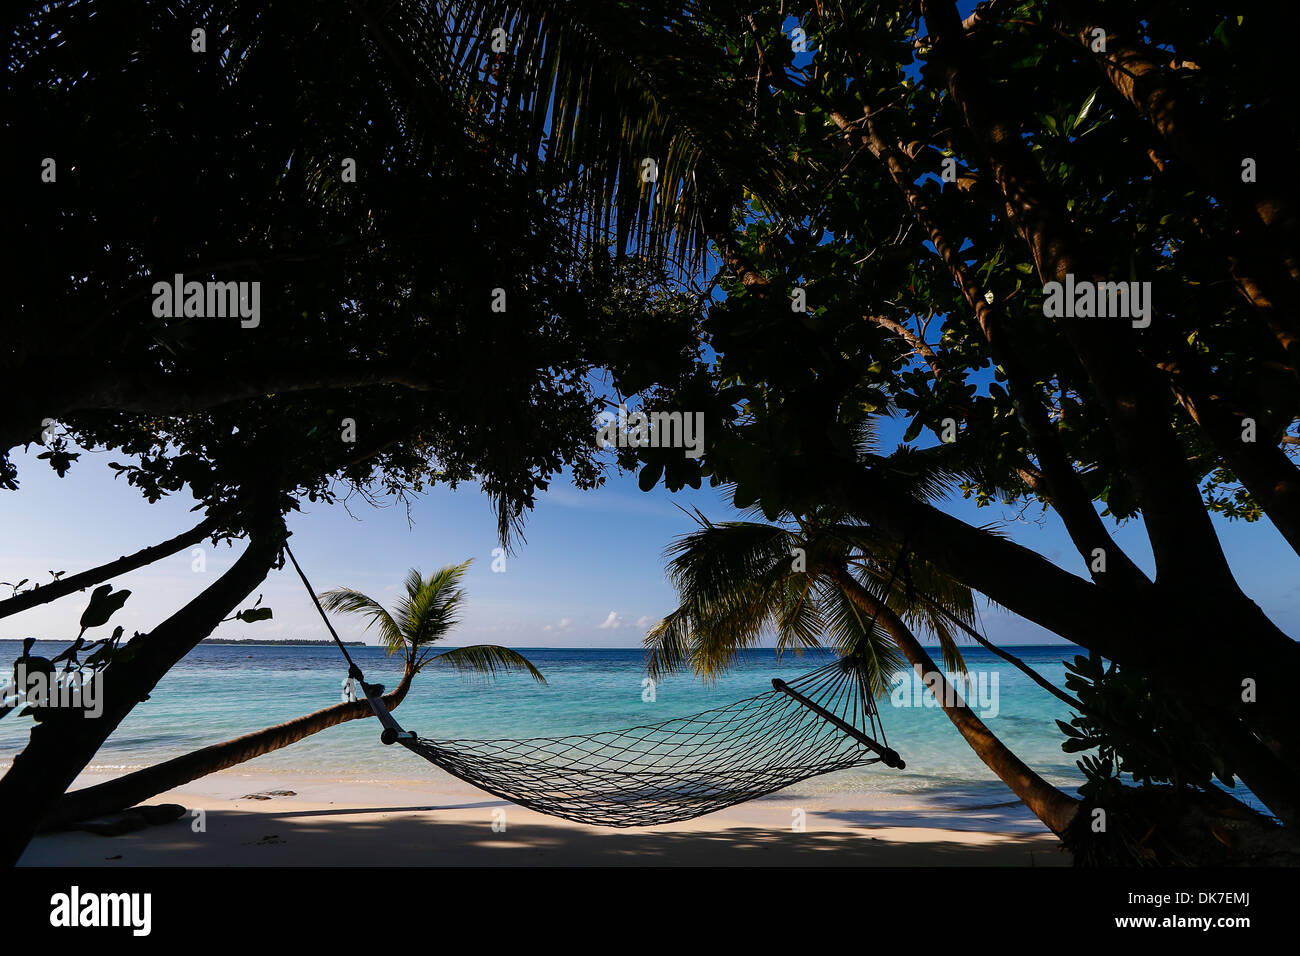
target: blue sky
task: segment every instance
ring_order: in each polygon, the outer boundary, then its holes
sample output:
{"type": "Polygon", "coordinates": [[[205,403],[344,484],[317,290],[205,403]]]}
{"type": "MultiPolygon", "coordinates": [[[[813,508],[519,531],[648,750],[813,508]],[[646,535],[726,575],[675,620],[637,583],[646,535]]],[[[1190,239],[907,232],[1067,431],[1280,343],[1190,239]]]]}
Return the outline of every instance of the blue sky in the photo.
{"type": "MultiPolygon", "coordinates": [[[[474,488],[438,489],[413,502],[410,528],[404,507],[375,508],[358,499],[350,506],[354,517],[342,506],[309,505],[291,520],[294,550],[317,589],[349,585],[390,603],[408,567],[429,570],[473,557],[475,561],[466,579],[469,606],[453,643],[499,643],[520,647],[637,647],[648,624],[674,607],[674,594],[663,578],[663,548],[694,525],[673,503],[699,508],[713,519],[736,517],[719,490],[641,493],[633,477],[612,474],[606,488],[582,493],[563,482],[555,483],[526,523],[526,538],[501,574],[491,570],[496,524],[485,498],[474,488]]],[[[108,469],[109,453],[85,453],[63,480],[34,458],[34,453],[19,457],[21,491],[0,495],[0,523],[7,536],[0,560],[0,580],[48,580],[47,570],[79,571],[173,536],[196,522],[190,498],[177,496],[150,505],[108,469]]],[[[1217,522],[1225,547],[1248,593],[1289,633],[1300,633],[1300,577],[1295,572],[1295,555],[1270,525],[1217,522]]],[[[115,620],[130,630],[150,628],[216,578],[239,555],[236,548],[204,546],[206,570],[196,573],[188,550],[112,582],[134,593],[115,620]]],[[[327,637],[292,569],[273,573],[261,590],[276,616],[269,622],[223,625],[214,636],[278,639],[327,637]]],[[[999,522],[1014,539],[1078,574],[1084,569],[1059,525],[1049,513],[1041,524],[1016,518],[1016,509],[956,501],[950,511],[977,524],[999,522]]],[[[78,594],[0,621],[0,637],[72,637],[87,596],[78,594]]],[[[1008,644],[1052,641],[1046,632],[1005,612],[986,608],[982,617],[990,638],[1008,644]]],[[[1118,540],[1150,570],[1141,523],[1134,522],[1119,531],[1118,540]]],[[[335,622],[344,637],[362,639],[360,628],[346,617],[335,622]]]]}

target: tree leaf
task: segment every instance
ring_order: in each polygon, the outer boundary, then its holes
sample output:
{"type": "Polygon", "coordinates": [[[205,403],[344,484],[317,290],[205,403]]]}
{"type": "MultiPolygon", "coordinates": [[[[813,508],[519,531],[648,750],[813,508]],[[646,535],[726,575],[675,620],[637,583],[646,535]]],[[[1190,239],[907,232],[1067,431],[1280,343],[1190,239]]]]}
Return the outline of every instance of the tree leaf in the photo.
{"type": "Polygon", "coordinates": [[[638,478],[638,485],[643,492],[648,492],[652,490],[658,482],[663,472],[663,465],[659,463],[651,463],[642,468],[638,478]]]}
{"type": "Polygon", "coordinates": [[[81,616],[79,623],[80,627],[84,629],[99,626],[106,623],[123,605],[132,592],[128,590],[123,590],[112,593],[112,585],[102,585],[93,592],[89,604],[81,616]]]}

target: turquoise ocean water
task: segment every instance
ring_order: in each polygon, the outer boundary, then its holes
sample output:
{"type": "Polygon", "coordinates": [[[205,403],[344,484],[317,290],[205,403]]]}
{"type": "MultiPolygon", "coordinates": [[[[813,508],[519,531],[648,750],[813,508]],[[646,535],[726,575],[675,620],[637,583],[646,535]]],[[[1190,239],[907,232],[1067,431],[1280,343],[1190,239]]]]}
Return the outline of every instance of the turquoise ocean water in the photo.
{"type": "MultiPolygon", "coordinates": [[[[548,736],[616,729],[694,713],[769,690],[771,677],[796,677],[828,659],[819,652],[778,658],[771,650],[750,651],[732,672],[710,686],[684,674],[658,684],[653,702],[643,700],[643,653],[636,649],[529,649],[522,650],[548,678],[544,687],[519,674],[484,683],[433,669],[423,672],[396,714],[405,727],[436,738],[548,736]]],[[[147,703],[140,704],[100,751],[91,769],[118,771],[132,770],[339,702],[346,668],[333,646],[201,645],[168,674],[147,703]]],[[[923,796],[950,805],[976,805],[1013,799],[1009,791],[979,762],[938,707],[898,706],[889,696],[878,701],[889,742],[907,761],[906,771],[862,768],[831,774],[800,786],[806,793],[923,796]]],[[[1062,752],[1055,718],[1068,718],[1068,707],[991,653],[974,646],[963,651],[983,693],[969,695],[993,731],[1042,776],[1071,792],[1082,780],[1071,756],[1062,752]]],[[[374,720],[344,724],[243,765],[241,771],[293,773],[362,780],[419,778],[428,774],[428,765],[402,748],[381,746],[374,720]]],[[[1057,686],[1063,686],[1064,664],[1073,647],[1017,647],[1014,652],[1057,686]]],[[[370,680],[396,684],[399,662],[376,647],[349,648],[370,680]]],[[[12,715],[0,722],[0,760],[5,766],[25,742],[32,721],[12,715]]],[[[20,646],[0,642],[0,665],[6,669],[20,646]]],[[[37,644],[34,652],[48,657],[64,646],[53,642],[37,644]]]]}

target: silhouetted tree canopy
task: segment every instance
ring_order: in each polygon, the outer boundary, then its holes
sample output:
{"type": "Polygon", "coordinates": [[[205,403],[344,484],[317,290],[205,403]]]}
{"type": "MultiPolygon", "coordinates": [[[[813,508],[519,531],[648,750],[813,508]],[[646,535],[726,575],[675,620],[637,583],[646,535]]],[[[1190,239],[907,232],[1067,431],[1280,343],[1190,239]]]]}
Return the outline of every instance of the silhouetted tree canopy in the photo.
{"type": "MultiPolygon", "coordinates": [[[[150,498],[187,488],[250,535],[248,564],[200,616],[206,621],[276,559],[276,517],[299,496],[331,495],[334,480],[400,493],[428,481],[479,480],[498,505],[504,535],[562,468],[583,488],[602,480],[591,427],[607,394],[706,416],[702,458],[670,448],[622,449],[644,488],[727,483],[738,508],[757,506],[771,518],[832,508],[988,598],[1113,663],[1122,675],[1090,697],[1167,718],[1195,741],[1193,779],[1242,780],[1288,826],[1300,816],[1300,740],[1287,681],[1300,649],[1244,592],[1220,546],[1211,515],[1269,522],[1300,553],[1300,232],[1296,114],[1281,74],[1300,16],[1291,6],[1245,13],[1211,0],[1028,0],[746,4],[732,0],[532,0],[398,4],[354,1],[309,8],[236,2],[128,9],[97,1],[27,5],[10,39],[3,165],[12,197],[3,448],[34,442],[52,419],[83,443],[139,457],[121,469],[150,498]],[[949,494],[1053,509],[1073,541],[1077,573],[944,510],[949,494]],[[173,277],[262,283],[260,322],[154,315],[152,284],[173,277]],[[1111,532],[1121,519],[1141,519],[1155,567],[1119,547],[1111,532]],[[859,437],[892,416],[903,435],[888,467],[859,437]],[[1119,315],[1058,305],[1065,289],[1087,289],[1119,308],[1119,315]]],[[[76,465],[71,445],[48,437],[51,465],[76,465]]],[[[139,684],[166,671],[161,651],[139,684]]]]}

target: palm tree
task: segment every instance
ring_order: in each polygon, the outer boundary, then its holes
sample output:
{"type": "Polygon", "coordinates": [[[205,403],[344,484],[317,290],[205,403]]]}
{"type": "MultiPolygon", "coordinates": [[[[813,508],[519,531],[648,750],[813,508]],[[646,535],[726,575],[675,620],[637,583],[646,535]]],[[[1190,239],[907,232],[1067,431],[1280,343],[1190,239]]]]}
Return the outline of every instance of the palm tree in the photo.
{"type": "MultiPolygon", "coordinates": [[[[415,676],[428,665],[448,666],[460,672],[492,676],[502,671],[524,671],[543,684],[544,676],[520,653],[496,645],[479,645],[435,653],[432,647],[454,629],[466,595],[460,583],[471,561],[443,567],[427,578],[413,568],[405,579],[405,593],[392,615],[373,599],[353,589],[338,588],[319,596],[327,610],[366,614],[370,619],[368,627],[377,626],[390,655],[403,654],[403,674],[397,686],[381,698],[390,711],[405,699],[415,676]]],[[[148,767],[98,785],[65,794],[42,825],[51,828],[125,809],[176,787],[284,747],[339,724],[372,716],[370,705],[365,699],[339,704],[148,767]]]]}
{"type": "Polygon", "coordinates": [[[459,622],[459,614],[465,595],[460,583],[471,562],[443,567],[426,579],[417,569],[409,570],[405,583],[405,592],[392,614],[374,599],[354,589],[338,587],[319,596],[326,610],[363,615],[368,618],[367,630],[377,626],[380,638],[390,654],[405,653],[407,669],[417,671],[430,664],[449,666],[462,673],[475,673],[491,677],[499,671],[524,671],[543,684],[545,678],[526,658],[511,649],[496,645],[478,645],[434,653],[432,646],[443,639],[459,622]]]}
{"type": "Polygon", "coordinates": [[[827,508],[808,515],[784,515],[778,524],[747,521],[712,523],[696,512],[701,527],[668,546],[668,574],[680,596],[680,605],[647,633],[648,666],[652,676],[688,669],[709,679],[727,668],[742,649],[756,645],[769,628],[775,631],[778,650],[821,646],[821,635],[827,636],[836,650],[861,662],[867,683],[879,696],[904,658],[921,675],[937,702],[976,754],[1054,833],[1061,834],[1074,817],[1079,802],[1047,783],[1003,744],[962,700],[912,631],[919,626],[936,638],[949,671],[965,672],[952,625],[965,630],[974,624],[971,592],[923,560],[901,556],[898,548],[869,528],[849,522],[827,508]]]}

